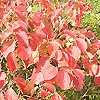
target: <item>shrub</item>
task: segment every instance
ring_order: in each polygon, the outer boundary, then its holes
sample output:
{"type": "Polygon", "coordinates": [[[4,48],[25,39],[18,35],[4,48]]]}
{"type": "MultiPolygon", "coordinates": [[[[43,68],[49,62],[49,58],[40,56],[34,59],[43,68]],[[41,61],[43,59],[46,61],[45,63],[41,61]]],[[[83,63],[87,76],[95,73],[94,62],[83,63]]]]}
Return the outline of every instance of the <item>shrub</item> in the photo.
{"type": "Polygon", "coordinates": [[[72,100],[81,99],[79,100],[85,99],[83,100],[90,98],[91,100],[97,97],[99,100],[98,94],[95,90],[98,90],[100,75],[99,56],[100,58],[100,40],[96,37],[94,32],[91,31],[91,27],[81,28],[80,27],[84,13],[89,10],[93,9],[93,7],[86,4],[85,0],[80,0],[76,1],[72,0],[68,0],[68,2],[57,2],[54,7],[52,0],[52,4],[49,0],[15,0],[17,1],[9,0],[11,1],[4,0],[0,0],[0,25],[1,29],[0,40],[0,54],[1,58],[0,75],[0,86],[1,90],[0,95],[1,100],[7,99],[5,100],[66,100],[64,99],[72,100]],[[35,4],[35,6],[41,5],[39,9],[35,9],[35,11],[32,11],[32,7],[33,9],[35,4]],[[66,16],[69,16],[71,22],[67,22],[66,16]],[[95,96],[91,94],[91,90],[94,90],[95,96]],[[88,96],[87,93],[90,93],[88,96]],[[81,95],[79,98],[79,94],[81,95]]]}

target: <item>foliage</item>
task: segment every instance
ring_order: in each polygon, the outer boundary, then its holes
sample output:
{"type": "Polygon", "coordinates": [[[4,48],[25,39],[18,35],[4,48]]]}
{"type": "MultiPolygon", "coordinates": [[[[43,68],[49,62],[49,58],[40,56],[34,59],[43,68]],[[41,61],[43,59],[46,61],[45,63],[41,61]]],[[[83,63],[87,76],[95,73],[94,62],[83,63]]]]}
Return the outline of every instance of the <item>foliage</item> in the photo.
{"type": "Polygon", "coordinates": [[[91,31],[91,27],[82,27],[82,17],[86,11],[93,10],[92,6],[86,4],[85,0],[68,0],[68,2],[60,2],[59,0],[55,2],[47,0],[14,0],[16,1],[10,0],[0,0],[0,32],[1,30],[0,37],[0,63],[1,61],[0,70],[0,100],[59,100],[91,100],[95,99],[100,100],[99,94],[100,78],[100,40],[96,37],[94,32],[91,31]],[[66,19],[70,18],[70,22],[66,19]]]}

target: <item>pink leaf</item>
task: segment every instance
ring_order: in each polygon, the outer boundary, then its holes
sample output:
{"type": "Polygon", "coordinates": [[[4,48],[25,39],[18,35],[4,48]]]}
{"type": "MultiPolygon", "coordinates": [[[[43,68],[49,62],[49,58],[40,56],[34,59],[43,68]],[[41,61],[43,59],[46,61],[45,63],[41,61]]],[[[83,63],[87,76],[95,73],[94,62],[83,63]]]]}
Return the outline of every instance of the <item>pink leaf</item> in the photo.
{"type": "Polygon", "coordinates": [[[58,68],[56,67],[54,67],[50,65],[51,66],[47,66],[42,69],[42,73],[45,80],[49,80],[53,78],[57,75],[58,71],[58,68]]]}
{"type": "Polygon", "coordinates": [[[60,9],[56,9],[52,11],[52,13],[51,20],[54,21],[57,17],[59,14],[61,10],[60,9]]]}
{"type": "Polygon", "coordinates": [[[85,40],[80,38],[76,39],[76,41],[77,45],[82,52],[86,51],[87,47],[87,44],[85,40]]]}
{"type": "Polygon", "coordinates": [[[0,100],[5,100],[2,92],[0,92],[0,100]]]}
{"type": "Polygon", "coordinates": [[[69,56],[69,62],[68,60],[69,66],[69,68],[73,69],[74,67],[75,69],[76,65],[77,61],[73,58],[75,57],[69,56]]]}
{"type": "Polygon", "coordinates": [[[67,30],[66,33],[67,34],[73,38],[76,38],[76,35],[78,31],[76,30],[67,30]]]}
{"type": "Polygon", "coordinates": [[[77,46],[73,46],[71,49],[71,55],[77,62],[78,60],[79,59],[81,55],[81,51],[80,50],[77,46]]]}
{"type": "Polygon", "coordinates": [[[27,32],[22,31],[18,31],[20,32],[16,32],[16,36],[20,44],[24,46],[24,47],[28,47],[29,43],[27,34],[25,33],[27,32]]]}
{"type": "Polygon", "coordinates": [[[0,35],[0,43],[2,41],[3,42],[6,38],[12,34],[15,34],[11,32],[5,32],[1,34],[0,35]]]}
{"type": "Polygon", "coordinates": [[[70,80],[71,82],[69,74],[63,70],[60,70],[57,75],[57,83],[59,87],[63,90],[71,88],[70,87],[70,80]]]}
{"type": "Polygon", "coordinates": [[[40,57],[38,62],[37,65],[38,67],[36,68],[40,70],[42,67],[47,66],[48,66],[49,62],[50,62],[49,57],[50,56],[46,56],[44,57],[40,57]]]}
{"type": "Polygon", "coordinates": [[[27,26],[25,22],[21,21],[16,21],[12,24],[12,28],[14,31],[18,31],[18,29],[22,29],[20,30],[27,32],[27,26]]]}
{"type": "Polygon", "coordinates": [[[9,88],[6,92],[5,94],[6,100],[18,100],[18,96],[12,88],[9,88]]]}
{"type": "Polygon", "coordinates": [[[55,93],[56,89],[54,85],[50,83],[45,83],[43,84],[44,88],[53,93],[54,91],[55,93]]]}
{"type": "Polygon", "coordinates": [[[38,85],[40,82],[44,81],[43,74],[40,72],[33,72],[32,75],[31,79],[35,81],[33,82],[38,85]]]}
{"type": "Polygon", "coordinates": [[[74,69],[73,72],[75,76],[74,77],[74,81],[73,79],[74,83],[74,84],[78,90],[81,90],[83,87],[84,81],[83,83],[84,78],[84,74],[82,70],[78,69],[74,69]]]}
{"type": "Polygon", "coordinates": [[[61,60],[62,56],[62,54],[61,50],[57,50],[55,54],[55,56],[57,60],[61,60]]]}
{"type": "Polygon", "coordinates": [[[100,66],[99,66],[95,64],[89,64],[88,70],[89,68],[89,74],[94,76],[98,76],[99,74],[100,66]]]}

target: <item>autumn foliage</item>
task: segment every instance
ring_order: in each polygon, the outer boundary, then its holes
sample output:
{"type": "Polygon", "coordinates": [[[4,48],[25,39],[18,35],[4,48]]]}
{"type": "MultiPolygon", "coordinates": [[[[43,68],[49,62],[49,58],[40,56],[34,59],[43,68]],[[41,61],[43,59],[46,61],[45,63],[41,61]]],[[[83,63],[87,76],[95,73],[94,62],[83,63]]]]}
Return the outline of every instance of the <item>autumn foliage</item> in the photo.
{"type": "Polygon", "coordinates": [[[41,99],[50,98],[50,100],[65,100],[64,95],[57,93],[56,89],[57,85],[62,90],[70,89],[76,87],[80,92],[84,85],[85,75],[91,75],[94,79],[95,85],[100,86],[100,65],[99,61],[100,53],[100,41],[91,30],[91,27],[84,28],[80,28],[82,17],[86,11],[94,9],[91,5],[87,5],[85,0],[69,0],[65,3],[61,2],[57,3],[53,8],[53,0],[51,4],[50,0],[0,0],[0,32],[1,30],[0,37],[0,56],[1,60],[0,73],[0,100],[37,100],[41,99]],[[35,3],[43,7],[36,12],[32,12],[31,8],[35,3]],[[67,19],[68,15],[70,18],[70,24],[67,19]],[[15,88],[18,88],[17,92],[15,88]]]}

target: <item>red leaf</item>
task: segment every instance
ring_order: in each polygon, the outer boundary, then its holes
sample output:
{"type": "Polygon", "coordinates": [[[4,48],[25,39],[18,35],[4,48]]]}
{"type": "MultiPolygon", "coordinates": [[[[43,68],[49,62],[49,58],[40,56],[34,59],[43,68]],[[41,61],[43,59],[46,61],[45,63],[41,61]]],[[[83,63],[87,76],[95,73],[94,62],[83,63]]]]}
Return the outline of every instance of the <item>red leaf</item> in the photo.
{"type": "MultiPolygon", "coordinates": [[[[17,10],[20,10],[22,12],[27,12],[27,10],[25,6],[26,5],[21,4],[23,5],[20,5],[14,8],[17,10]]],[[[25,0],[25,1],[26,1],[27,0],[25,0]]]]}
{"type": "Polygon", "coordinates": [[[79,78],[83,80],[85,75],[81,69],[73,69],[74,74],[79,78]]]}
{"type": "Polygon", "coordinates": [[[17,52],[19,57],[23,60],[28,60],[32,53],[31,48],[29,46],[26,48],[20,44],[18,46],[18,51],[17,52]]]}
{"type": "Polygon", "coordinates": [[[54,67],[50,65],[51,66],[47,66],[42,69],[42,73],[45,80],[49,80],[53,78],[57,75],[58,71],[58,68],[56,67],[54,67]]]}
{"type": "Polygon", "coordinates": [[[53,93],[54,91],[55,93],[56,89],[54,85],[50,83],[45,83],[43,84],[44,88],[53,93]]]}
{"type": "Polygon", "coordinates": [[[22,12],[19,10],[15,10],[15,12],[21,20],[25,22],[26,21],[25,17],[24,17],[22,12]]]}
{"type": "Polygon", "coordinates": [[[15,79],[14,77],[14,81],[18,86],[23,93],[24,95],[25,91],[24,90],[26,86],[26,84],[25,80],[19,77],[16,77],[15,79]]]}
{"type": "Polygon", "coordinates": [[[12,24],[12,28],[14,31],[18,31],[18,29],[22,29],[20,30],[27,32],[27,27],[26,23],[25,23],[22,21],[16,21],[12,24]]]}
{"type": "Polygon", "coordinates": [[[80,50],[77,46],[73,46],[71,49],[71,55],[77,62],[78,60],[79,59],[81,55],[81,51],[80,50]]]}
{"type": "Polygon", "coordinates": [[[64,98],[63,98],[58,94],[56,93],[52,95],[51,100],[64,100],[64,98]]]}
{"type": "Polygon", "coordinates": [[[30,46],[31,47],[33,51],[35,51],[37,47],[37,44],[35,40],[31,38],[30,38],[29,42],[30,46]]]}
{"type": "Polygon", "coordinates": [[[4,80],[0,80],[0,88],[2,88],[4,84],[4,80]]]}
{"type": "Polygon", "coordinates": [[[70,82],[71,82],[69,74],[63,70],[60,70],[57,75],[57,83],[59,87],[63,90],[71,88],[70,87],[70,82]]]}
{"type": "Polygon", "coordinates": [[[18,64],[16,60],[16,58],[14,54],[14,52],[13,54],[12,52],[8,54],[7,59],[8,69],[9,67],[10,71],[15,72],[18,68],[18,64]]]}
{"type": "Polygon", "coordinates": [[[84,78],[84,74],[82,70],[78,69],[74,69],[73,72],[75,76],[74,77],[74,81],[73,79],[74,83],[74,84],[78,90],[81,90],[83,87],[84,81],[83,83],[84,78]]]}
{"type": "Polygon", "coordinates": [[[4,72],[0,72],[0,88],[2,88],[4,86],[6,74],[4,72]]]}
{"type": "Polygon", "coordinates": [[[1,11],[0,13],[0,19],[4,18],[3,17],[3,13],[1,11]]]}
{"type": "Polygon", "coordinates": [[[53,53],[51,52],[57,51],[60,47],[61,49],[61,45],[56,41],[52,41],[48,46],[48,50],[51,55],[53,53]]]}
{"type": "Polygon", "coordinates": [[[90,31],[86,32],[85,34],[87,38],[91,38],[96,36],[94,32],[88,32],[90,31]]]}
{"type": "Polygon", "coordinates": [[[49,94],[46,92],[48,91],[42,90],[40,94],[40,95],[42,99],[46,98],[49,94]]]}
{"type": "Polygon", "coordinates": [[[64,94],[60,94],[61,98],[64,100],[65,100],[65,98],[64,94]]]}
{"type": "Polygon", "coordinates": [[[15,45],[16,47],[15,42],[14,40],[10,40],[10,41],[4,44],[2,50],[1,51],[3,52],[3,56],[6,58],[11,51],[12,53],[15,49],[15,45]]]}
{"type": "Polygon", "coordinates": [[[95,84],[98,86],[100,86],[100,75],[99,77],[95,77],[94,80],[95,84]]]}
{"type": "Polygon", "coordinates": [[[34,29],[34,25],[31,20],[30,18],[28,21],[28,24],[32,31],[34,29]]]}
{"type": "Polygon", "coordinates": [[[53,94],[51,98],[51,100],[60,100],[58,94],[53,94]]]}
{"type": "Polygon", "coordinates": [[[63,25],[63,26],[67,31],[68,29],[68,23],[66,21],[63,25]]]}
{"type": "Polygon", "coordinates": [[[18,100],[18,96],[12,88],[9,88],[6,92],[5,94],[6,100],[18,100]]]}
{"type": "Polygon", "coordinates": [[[36,98],[29,98],[26,100],[39,100],[36,98]]]}
{"type": "Polygon", "coordinates": [[[68,60],[69,68],[71,68],[72,69],[76,67],[77,61],[71,56],[69,56],[69,62],[68,60]]]}
{"type": "Polygon", "coordinates": [[[37,69],[41,70],[42,67],[47,66],[48,66],[49,62],[50,62],[49,57],[50,56],[46,56],[44,57],[40,57],[38,63],[37,64],[38,68],[37,69]]]}
{"type": "Polygon", "coordinates": [[[0,43],[2,41],[3,42],[6,38],[12,34],[15,34],[11,32],[5,32],[1,34],[0,35],[0,43]]]}
{"type": "Polygon", "coordinates": [[[42,30],[48,37],[50,39],[52,35],[52,32],[50,28],[45,27],[43,28],[42,29],[42,30]]]}
{"type": "Polygon", "coordinates": [[[41,43],[40,44],[42,43],[44,38],[46,37],[44,32],[40,30],[38,30],[35,32],[30,34],[30,38],[31,36],[37,44],[41,43]]]}
{"type": "Polygon", "coordinates": [[[77,45],[82,52],[86,51],[87,47],[87,44],[85,40],[80,38],[76,39],[76,41],[77,45]]]}
{"type": "Polygon", "coordinates": [[[29,44],[28,37],[26,33],[27,32],[21,31],[17,32],[16,31],[16,36],[18,40],[19,43],[23,46],[27,48],[29,44]]]}
{"type": "Polygon", "coordinates": [[[76,30],[67,30],[66,33],[67,34],[73,38],[76,38],[76,35],[78,31],[76,30]]]}

